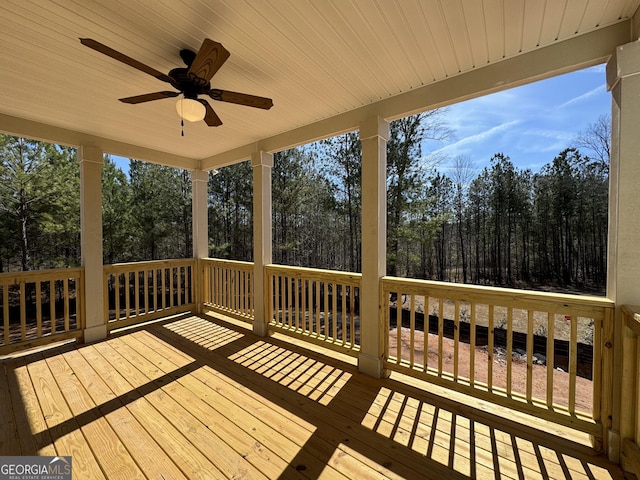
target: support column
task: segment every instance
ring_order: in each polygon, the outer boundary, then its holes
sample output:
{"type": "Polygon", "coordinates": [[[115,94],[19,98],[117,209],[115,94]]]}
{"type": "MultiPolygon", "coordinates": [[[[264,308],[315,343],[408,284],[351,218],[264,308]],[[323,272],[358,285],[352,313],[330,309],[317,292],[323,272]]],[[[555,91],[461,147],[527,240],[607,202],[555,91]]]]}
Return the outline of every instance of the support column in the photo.
{"type": "Polygon", "coordinates": [[[621,411],[621,396],[624,389],[629,387],[623,379],[622,364],[622,340],[623,322],[620,308],[624,304],[640,304],[640,250],[638,246],[640,239],[640,223],[637,218],[640,207],[640,196],[638,190],[640,175],[640,136],[637,129],[640,124],[640,41],[618,47],[607,65],[607,85],[612,94],[612,120],[611,143],[608,256],[607,296],[615,302],[613,377],[613,403],[609,434],[609,458],[616,462],[620,457],[620,441],[630,426],[629,413],[621,411]]]}
{"type": "Polygon", "coordinates": [[[84,342],[90,342],[106,338],[107,331],[104,319],[104,302],[102,218],[102,175],[103,153],[101,149],[95,147],[81,146],[78,152],[80,167],[80,203],[81,237],[81,263],[84,268],[85,323],[84,336],[84,342]]]}
{"type": "Polygon", "coordinates": [[[386,147],[389,136],[389,125],[387,121],[376,116],[368,119],[360,124],[360,136],[362,147],[362,283],[360,294],[360,350],[358,363],[360,372],[379,378],[388,376],[383,367],[385,346],[382,325],[383,318],[379,290],[380,280],[386,273],[386,147]]]}
{"type": "MultiPolygon", "coordinates": [[[[198,170],[191,170],[192,192],[192,240],[193,258],[198,259],[206,258],[209,256],[208,249],[208,181],[209,175],[208,171],[198,170]]],[[[200,265],[198,266],[195,273],[196,281],[196,309],[197,313],[202,313],[202,306],[203,302],[202,291],[202,278],[200,265]]]]}
{"type": "Polygon", "coordinates": [[[264,267],[272,262],[272,215],[271,172],[273,165],[273,155],[262,151],[252,153],[251,159],[253,174],[253,216],[254,268],[253,279],[254,315],[253,330],[257,335],[266,336],[268,332],[266,315],[267,311],[265,300],[266,288],[264,281],[264,267]]]}
{"type": "Polygon", "coordinates": [[[208,248],[208,184],[209,172],[201,170],[191,170],[192,190],[192,219],[193,251],[193,257],[199,259],[209,257],[208,248]]]}

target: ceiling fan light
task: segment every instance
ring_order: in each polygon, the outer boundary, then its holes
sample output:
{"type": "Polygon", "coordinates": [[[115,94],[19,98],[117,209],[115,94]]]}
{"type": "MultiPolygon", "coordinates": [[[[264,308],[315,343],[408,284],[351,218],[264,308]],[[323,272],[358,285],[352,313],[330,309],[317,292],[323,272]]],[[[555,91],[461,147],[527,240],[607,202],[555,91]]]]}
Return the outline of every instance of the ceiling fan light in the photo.
{"type": "Polygon", "coordinates": [[[206,112],[205,106],[201,103],[196,100],[188,98],[180,98],[176,104],[176,109],[179,116],[183,119],[191,122],[195,122],[203,120],[205,116],[206,112]]]}

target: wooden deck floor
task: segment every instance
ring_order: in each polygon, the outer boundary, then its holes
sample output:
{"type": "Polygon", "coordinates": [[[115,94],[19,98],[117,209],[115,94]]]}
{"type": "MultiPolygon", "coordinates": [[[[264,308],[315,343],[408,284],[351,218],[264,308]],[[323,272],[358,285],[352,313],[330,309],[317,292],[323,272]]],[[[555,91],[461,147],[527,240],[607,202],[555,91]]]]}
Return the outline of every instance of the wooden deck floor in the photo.
{"type": "Polygon", "coordinates": [[[496,415],[478,405],[439,396],[394,378],[379,381],[359,374],[353,364],[340,358],[309,351],[276,338],[262,339],[238,327],[207,317],[183,316],[124,332],[99,343],[58,348],[3,361],[0,377],[0,400],[2,423],[0,430],[0,455],[72,455],[75,479],[216,479],[221,478],[320,479],[364,479],[395,478],[418,479],[623,479],[621,471],[584,445],[496,415]]]}

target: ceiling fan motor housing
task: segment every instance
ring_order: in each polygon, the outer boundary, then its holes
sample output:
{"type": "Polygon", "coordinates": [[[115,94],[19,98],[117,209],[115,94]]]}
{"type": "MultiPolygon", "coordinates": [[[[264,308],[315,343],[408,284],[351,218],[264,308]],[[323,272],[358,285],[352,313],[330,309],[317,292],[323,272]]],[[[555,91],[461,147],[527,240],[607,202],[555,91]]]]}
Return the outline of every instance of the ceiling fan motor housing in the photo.
{"type": "Polygon", "coordinates": [[[198,95],[208,93],[211,89],[210,82],[193,74],[189,75],[187,68],[176,68],[169,71],[169,76],[174,79],[176,88],[183,93],[186,98],[196,99],[198,95]]]}

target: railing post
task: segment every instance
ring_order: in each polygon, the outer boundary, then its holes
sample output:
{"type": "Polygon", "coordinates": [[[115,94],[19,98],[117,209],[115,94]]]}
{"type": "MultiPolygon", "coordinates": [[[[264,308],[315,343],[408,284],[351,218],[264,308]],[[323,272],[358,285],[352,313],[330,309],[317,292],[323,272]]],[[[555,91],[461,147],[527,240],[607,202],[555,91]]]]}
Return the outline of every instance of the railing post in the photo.
{"type": "Polygon", "coordinates": [[[194,280],[196,312],[202,314],[203,306],[203,277],[202,264],[199,260],[208,257],[208,181],[209,175],[207,171],[199,170],[191,170],[192,190],[192,206],[193,256],[196,260],[194,267],[194,280]]]}
{"type": "Polygon", "coordinates": [[[608,261],[607,296],[616,303],[613,349],[613,377],[612,392],[603,392],[603,395],[612,395],[612,424],[606,439],[609,443],[608,452],[611,461],[620,461],[621,400],[622,380],[621,376],[623,319],[621,309],[622,304],[640,304],[640,284],[636,281],[640,275],[640,251],[637,247],[640,236],[640,224],[637,220],[640,209],[640,197],[637,192],[638,180],[640,176],[640,137],[637,133],[637,127],[640,123],[640,42],[635,41],[617,48],[607,65],[607,85],[612,94],[612,114],[611,137],[608,261]]]}
{"type": "Polygon", "coordinates": [[[384,319],[380,297],[380,280],[386,273],[386,147],[389,136],[389,125],[387,121],[376,116],[368,119],[360,125],[360,138],[362,146],[362,285],[360,293],[360,342],[361,348],[358,362],[360,371],[378,378],[386,376],[384,369],[384,356],[385,348],[382,327],[384,319]]]}
{"type": "Polygon", "coordinates": [[[268,326],[266,298],[267,286],[264,279],[264,267],[272,262],[272,219],[271,172],[273,165],[273,155],[262,151],[252,153],[251,159],[253,174],[253,199],[254,261],[253,284],[254,315],[253,330],[257,335],[266,336],[268,332],[268,326]]]}
{"type": "Polygon", "coordinates": [[[640,381],[638,377],[640,373],[640,351],[638,343],[638,337],[640,333],[640,306],[631,306],[623,305],[622,312],[624,322],[623,331],[623,351],[621,405],[620,435],[621,439],[621,465],[623,469],[640,476],[640,414],[638,410],[640,406],[640,381]]]}
{"type": "Polygon", "coordinates": [[[101,188],[103,153],[99,148],[83,146],[77,151],[80,164],[80,206],[81,228],[81,263],[85,270],[84,274],[85,286],[82,290],[84,294],[85,327],[84,332],[84,341],[89,342],[105,338],[108,333],[104,319],[104,288],[102,233],[102,197],[101,188]]]}

